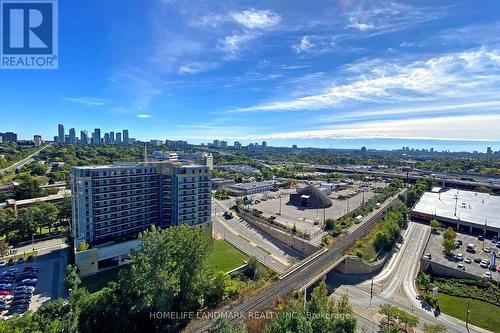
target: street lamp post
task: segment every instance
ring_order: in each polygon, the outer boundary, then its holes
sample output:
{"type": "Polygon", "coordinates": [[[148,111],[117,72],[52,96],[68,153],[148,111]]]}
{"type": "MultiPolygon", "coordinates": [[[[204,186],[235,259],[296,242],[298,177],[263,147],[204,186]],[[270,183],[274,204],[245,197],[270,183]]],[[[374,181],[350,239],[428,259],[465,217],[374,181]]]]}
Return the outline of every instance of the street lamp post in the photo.
{"type": "Polygon", "coordinates": [[[470,301],[468,301],[467,306],[466,321],[466,327],[468,331],[469,316],[470,314],[470,301]]]}

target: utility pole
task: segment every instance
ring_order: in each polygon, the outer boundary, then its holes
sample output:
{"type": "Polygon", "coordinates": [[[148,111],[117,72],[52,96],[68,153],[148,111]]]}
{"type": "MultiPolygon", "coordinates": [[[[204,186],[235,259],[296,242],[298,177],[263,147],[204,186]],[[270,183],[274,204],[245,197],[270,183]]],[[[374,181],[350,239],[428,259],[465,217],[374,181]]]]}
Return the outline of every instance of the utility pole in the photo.
{"type": "Polygon", "coordinates": [[[279,215],[281,215],[282,209],[282,197],[280,193],[279,198],[279,215]]]}
{"type": "Polygon", "coordinates": [[[371,282],[370,297],[369,307],[371,307],[373,295],[373,293],[374,279],[372,276],[371,282]]]}

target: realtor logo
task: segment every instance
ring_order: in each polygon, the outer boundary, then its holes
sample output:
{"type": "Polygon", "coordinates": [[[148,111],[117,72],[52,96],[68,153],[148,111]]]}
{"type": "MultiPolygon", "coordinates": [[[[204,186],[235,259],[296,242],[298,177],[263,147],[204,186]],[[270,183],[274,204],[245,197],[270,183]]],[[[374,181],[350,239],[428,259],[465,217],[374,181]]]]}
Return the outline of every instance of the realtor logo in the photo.
{"type": "Polygon", "coordinates": [[[1,46],[2,47],[0,68],[5,69],[58,69],[58,55],[57,2],[48,0],[42,1],[20,1],[6,0],[1,2],[1,46]]]}

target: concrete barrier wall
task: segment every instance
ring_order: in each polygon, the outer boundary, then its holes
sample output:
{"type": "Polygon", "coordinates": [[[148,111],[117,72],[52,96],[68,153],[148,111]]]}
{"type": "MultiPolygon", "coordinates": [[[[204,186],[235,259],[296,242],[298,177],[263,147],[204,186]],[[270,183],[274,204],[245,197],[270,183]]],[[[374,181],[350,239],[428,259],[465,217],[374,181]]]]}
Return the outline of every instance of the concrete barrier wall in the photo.
{"type": "Polygon", "coordinates": [[[303,254],[304,258],[314,253],[321,248],[311,244],[305,240],[292,234],[285,232],[260,218],[248,213],[244,212],[238,213],[239,217],[249,223],[256,228],[268,234],[284,244],[303,254]]]}
{"type": "Polygon", "coordinates": [[[342,261],[335,269],[340,272],[346,274],[356,274],[371,273],[382,269],[387,260],[388,256],[387,255],[383,258],[373,263],[369,263],[360,258],[356,256],[348,256],[344,256],[342,261]]]}
{"type": "Polygon", "coordinates": [[[432,261],[425,258],[420,258],[420,271],[423,272],[430,273],[442,276],[446,276],[454,278],[464,279],[468,279],[481,280],[481,277],[475,275],[455,268],[446,266],[432,261]]]}

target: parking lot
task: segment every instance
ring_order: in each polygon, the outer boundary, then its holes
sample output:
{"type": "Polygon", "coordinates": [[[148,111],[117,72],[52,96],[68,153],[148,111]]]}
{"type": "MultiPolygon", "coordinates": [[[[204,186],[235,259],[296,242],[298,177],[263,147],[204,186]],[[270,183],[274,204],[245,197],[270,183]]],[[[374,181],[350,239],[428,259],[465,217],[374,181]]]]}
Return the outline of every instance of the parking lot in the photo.
{"type": "MultiPolygon", "coordinates": [[[[281,213],[279,216],[280,206],[280,199],[272,197],[263,201],[261,196],[259,203],[250,206],[263,212],[264,216],[276,216],[276,221],[285,226],[291,226],[295,225],[298,229],[309,232],[312,236],[320,231],[321,225],[315,224],[315,221],[319,216],[320,224],[322,224],[325,218],[330,218],[337,219],[360,206],[363,202],[373,197],[375,193],[367,191],[363,193],[359,193],[348,199],[341,200],[339,199],[334,199],[330,196],[333,203],[331,207],[324,209],[308,209],[287,204],[289,198],[289,194],[282,195],[281,202],[281,213]]],[[[276,193],[272,193],[268,196],[274,196],[279,195],[276,193]]]]}
{"type": "MultiPolygon", "coordinates": [[[[424,255],[431,254],[431,260],[433,262],[472,274],[480,278],[489,278],[485,275],[488,271],[494,281],[500,280],[500,272],[490,269],[492,261],[493,252],[500,253],[500,242],[498,246],[490,239],[486,239],[482,240],[475,236],[461,233],[457,233],[456,242],[456,248],[452,256],[446,256],[442,251],[442,242],[443,240],[442,233],[438,234],[433,233],[425,250],[424,255]],[[474,250],[466,250],[469,244],[473,245],[474,250]],[[482,267],[480,262],[483,262],[482,267]]],[[[500,262],[498,259],[495,266],[500,267],[500,262]]]]}
{"type": "Polygon", "coordinates": [[[7,316],[23,313],[29,310],[34,311],[49,299],[67,296],[63,284],[65,263],[67,262],[67,249],[54,251],[34,257],[33,259],[16,262],[0,267],[0,315],[7,316]]]}

